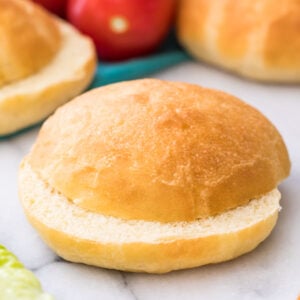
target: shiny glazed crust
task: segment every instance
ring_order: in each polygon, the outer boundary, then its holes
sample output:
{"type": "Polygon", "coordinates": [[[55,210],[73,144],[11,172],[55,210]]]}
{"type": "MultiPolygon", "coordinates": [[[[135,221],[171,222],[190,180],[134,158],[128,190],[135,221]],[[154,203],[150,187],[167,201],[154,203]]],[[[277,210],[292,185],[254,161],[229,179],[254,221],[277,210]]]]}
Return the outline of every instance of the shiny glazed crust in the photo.
{"type": "Polygon", "coordinates": [[[45,182],[34,172],[26,159],[22,163],[19,176],[19,193],[22,204],[29,221],[37,230],[46,243],[60,256],[70,261],[84,263],[102,267],[137,272],[163,273],[175,270],[194,267],[229,260],[252,250],[269,235],[276,222],[278,216],[280,193],[275,190],[258,199],[252,201],[246,205],[212,218],[189,222],[169,223],[165,224],[156,222],[128,221],[105,216],[90,212],[75,205],[45,182]]]}
{"type": "Polygon", "coordinates": [[[4,85],[29,76],[33,74],[49,63],[61,46],[61,37],[59,28],[53,17],[38,6],[34,5],[31,1],[21,0],[0,0],[0,89],[4,85]]]}
{"type": "Polygon", "coordinates": [[[300,82],[300,2],[296,0],[277,1],[269,0],[245,0],[241,1],[231,0],[182,0],[180,4],[178,23],[178,36],[183,46],[195,57],[251,78],[266,81],[291,82],[300,82]]]}
{"type": "Polygon", "coordinates": [[[177,221],[190,221],[202,217],[212,216],[247,203],[252,199],[260,196],[272,190],[289,174],[290,164],[286,148],[280,135],[273,125],[258,111],[230,95],[188,84],[149,79],[120,83],[94,90],[83,95],[61,108],[46,121],[29,156],[29,162],[33,169],[39,176],[76,205],[86,210],[120,218],[166,222],[177,221]]]}

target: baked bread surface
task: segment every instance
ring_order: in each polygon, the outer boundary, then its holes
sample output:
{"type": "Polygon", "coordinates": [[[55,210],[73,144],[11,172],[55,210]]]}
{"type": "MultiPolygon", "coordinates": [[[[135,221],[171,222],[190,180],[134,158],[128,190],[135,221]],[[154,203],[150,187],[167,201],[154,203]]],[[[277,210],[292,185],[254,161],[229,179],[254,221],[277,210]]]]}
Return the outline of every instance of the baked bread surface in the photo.
{"type": "Polygon", "coordinates": [[[0,120],[0,137],[11,134],[42,121],[58,107],[79,94],[88,87],[93,78],[97,62],[95,47],[90,39],[80,33],[68,23],[55,17],[31,1],[23,0],[0,0],[0,120]]]}
{"type": "Polygon", "coordinates": [[[0,89],[4,85],[26,77],[33,74],[48,64],[58,51],[61,45],[61,35],[58,26],[53,17],[47,13],[38,6],[32,4],[26,0],[0,0],[0,89]]]}
{"type": "Polygon", "coordinates": [[[215,215],[248,203],[252,199],[257,198],[273,190],[289,174],[290,164],[286,148],[280,135],[273,125],[258,111],[234,97],[219,91],[202,88],[195,85],[147,79],[115,84],[90,91],[57,110],[55,114],[46,121],[28,158],[28,164],[41,178],[75,205],[88,211],[129,220],[143,220],[164,222],[189,221],[215,215]]]}
{"type": "Polygon", "coordinates": [[[266,81],[289,82],[300,82],[300,2],[296,0],[275,1],[271,0],[245,0],[241,1],[231,0],[182,0],[180,4],[177,29],[179,39],[184,47],[195,57],[254,79],[266,81]]]}

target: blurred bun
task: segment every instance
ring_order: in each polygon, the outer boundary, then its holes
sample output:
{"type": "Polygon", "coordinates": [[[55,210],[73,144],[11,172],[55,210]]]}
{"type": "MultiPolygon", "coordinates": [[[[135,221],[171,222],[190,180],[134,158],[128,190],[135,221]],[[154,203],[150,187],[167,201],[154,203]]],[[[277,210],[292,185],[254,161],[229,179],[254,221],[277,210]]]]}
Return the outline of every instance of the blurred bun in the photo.
{"type": "Polygon", "coordinates": [[[86,88],[94,75],[96,57],[94,47],[91,41],[79,33],[65,22],[56,18],[29,1],[21,0],[0,0],[0,41],[1,45],[0,54],[0,135],[6,135],[22,129],[42,120],[55,110],[58,106],[66,102],[86,88]]]}
{"type": "Polygon", "coordinates": [[[178,25],[178,36],[182,44],[194,57],[257,80],[284,82],[300,82],[300,2],[293,0],[280,1],[266,0],[245,0],[241,1],[231,0],[220,1],[216,0],[185,0],[180,2],[178,25]]]}

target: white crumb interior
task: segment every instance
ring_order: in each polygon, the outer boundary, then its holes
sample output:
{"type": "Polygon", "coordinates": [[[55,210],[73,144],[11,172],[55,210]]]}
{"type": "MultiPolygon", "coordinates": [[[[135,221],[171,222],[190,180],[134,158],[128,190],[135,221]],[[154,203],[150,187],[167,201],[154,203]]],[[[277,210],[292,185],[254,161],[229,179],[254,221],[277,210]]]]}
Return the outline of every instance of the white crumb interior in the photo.
{"type": "Polygon", "coordinates": [[[57,192],[37,176],[26,161],[20,175],[20,192],[23,205],[29,215],[39,220],[48,227],[58,230],[75,237],[104,243],[129,243],[136,242],[155,243],[180,239],[189,239],[221,234],[238,231],[251,226],[261,221],[278,212],[280,209],[279,201],[281,196],[278,190],[275,189],[258,199],[251,200],[248,204],[229,211],[216,216],[197,220],[189,222],[175,222],[167,223],[153,222],[138,220],[124,220],[119,218],[111,217],[91,212],[78,207],[62,195],[57,192]]]}
{"type": "Polygon", "coordinates": [[[58,22],[62,37],[62,44],[59,51],[47,66],[43,68],[38,72],[24,79],[17,81],[0,88],[0,101],[4,101],[10,97],[16,97],[17,95],[21,95],[38,92],[50,86],[65,82],[69,79],[73,81],[76,77],[77,74],[80,79],[82,77],[81,70],[92,55],[91,50],[90,43],[87,39],[83,39],[79,33],[69,25],[63,22],[59,21],[58,22]]]}

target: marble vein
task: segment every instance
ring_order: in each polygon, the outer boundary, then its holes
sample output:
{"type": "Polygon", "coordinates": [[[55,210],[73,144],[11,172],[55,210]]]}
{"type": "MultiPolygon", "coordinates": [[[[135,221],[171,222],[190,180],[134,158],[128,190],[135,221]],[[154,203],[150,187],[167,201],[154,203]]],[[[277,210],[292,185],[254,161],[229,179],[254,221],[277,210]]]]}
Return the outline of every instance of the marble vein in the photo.
{"type": "Polygon", "coordinates": [[[120,273],[122,277],[125,288],[129,291],[132,296],[132,299],[135,300],[139,300],[133,289],[130,285],[127,279],[126,274],[126,273],[121,271],[120,273]]]}
{"type": "Polygon", "coordinates": [[[45,262],[41,264],[34,268],[31,268],[31,271],[35,273],[42,271],[45,267],[46,268],[54,263],[65,261],[63,259],[58,256],[55,256],[52,260],[45,262]]]}

